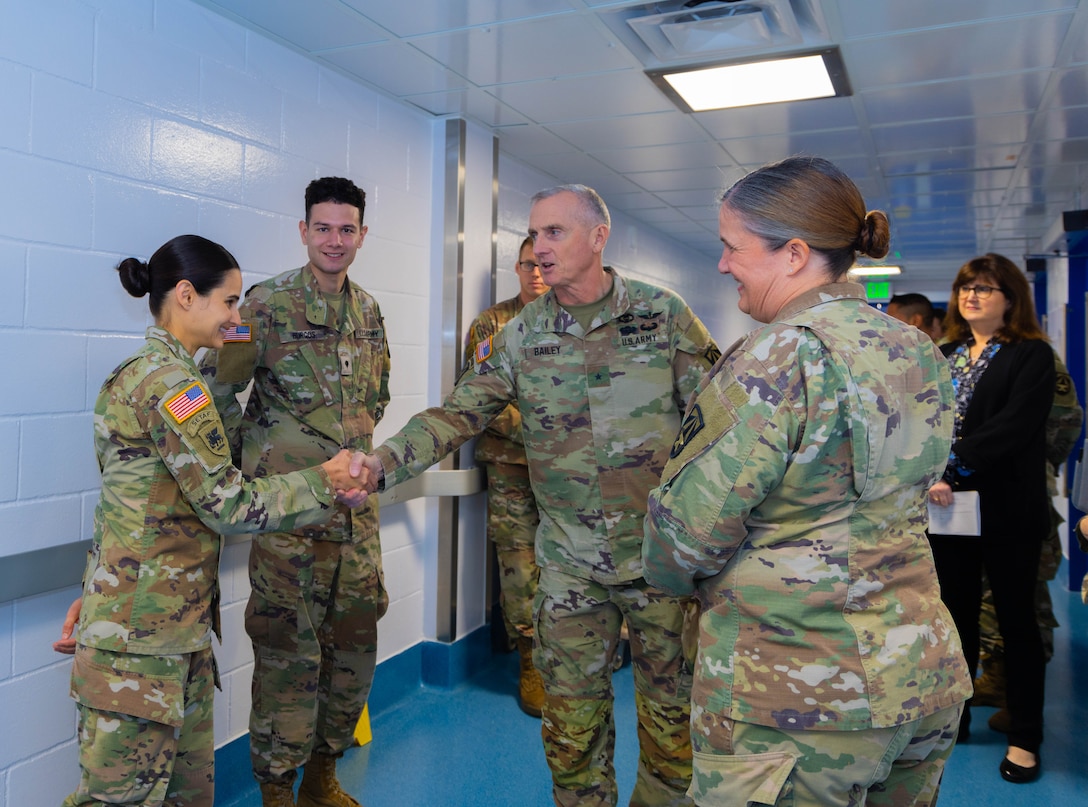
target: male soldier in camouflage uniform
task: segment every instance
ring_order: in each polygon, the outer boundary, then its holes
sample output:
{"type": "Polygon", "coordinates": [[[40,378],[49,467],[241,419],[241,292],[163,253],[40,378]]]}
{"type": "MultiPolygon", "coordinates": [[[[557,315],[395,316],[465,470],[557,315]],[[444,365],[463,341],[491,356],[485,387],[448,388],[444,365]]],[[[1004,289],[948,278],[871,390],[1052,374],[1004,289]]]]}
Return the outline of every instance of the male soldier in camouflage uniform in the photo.
{"type": "MultiPolygon", "coordinates": [[[[360,452],[371,449],[374,429],[388,401],[389,354],[383,321],[376,301],[346,276],[368,229],[362,223],[365,195],[348,179],[326,178],[313,181],[306,190],[306,219],[298,225],[310,259],[307,266],[281,274],[250,289],[241,308],[243,325],[237,338],[203,364],[245,473],[260,477],[307,465],[344,447],[360,452]],[[234,396],[252,380],[253,387],[244,416],[234,396]]],[[[357,509],[342,507],[327,527],[266,535],[252,542],[250,560],[251,594],[244,623],[254,646],[253,700],[250,724],[252,764],[266,807],[292,804],[292,784],[298,767],[305,766],[298,807],[350,807],[359,803],[340,788],[334,763],[353,742],[354,730],[368,696],[376,662],[377,622],[389,604],[382,578],[376,498],[357,509]]]]}
{"type": "Polygon", "coordinates": [[[482,430],[512,402],[519,408],[531,482],[541,519],[536,538],[536,558],[541,571],[535,604],[535,662],[545,684],[542,733],[556,805],[615,805],[618,797],[612,758],[615,737],[610,665],[624,618],[630,631],[641,754],[631,805],[691,805],[686,795],[691,773],[689,706],[691,672],[680,647],[686,599],[666,595],[643,580],[640,554],[647,493],[656,484],[680,422],[684,401],[719,353],[707,330],[678,296],[666,289],[622,277],[602,262],[610,227],[607,208],[593,190],[576,184],[539,192],[532,199],[529,231],[544,281],[553,287],[477,348],[474,367],[465,372],[442,406],[420,413],[365,461],[372,479],[392,485],[414,476],[482,430]]]}
{"type": "MultiPolygon", "coordinates": [[[[973,705],[996,706],[1000,709],[988,721],[992,729],[1008,732],[1010,717],[1005,707],[1004,649],[989,584],[985,580],[980,615],[980,666],[983,674],[975,681],[973,705]]],[[[1061,464],[1066,461],[1080,434],[1084,413],[1068,370],[1055,351],[1056,388],[1054,402],[1046,424],[1047,470],[1048,491],[1051,497],[1058,495],[1057,476],[1061,464]]],[[[1064,519],[1050,503],[1051,529],[1042,545],[1037,582],[1035,604],[1045,657],[1049,661],[1054,651],[1054,629],[1058,627],[1049,590],[1049,583],[1057,573],[1062,557],[1059,529],[1064,519]]]]}
{"type": "MultiPolygon", "coordinates": [[[[488,427],[476,442],[475,459],[486,469],[488,509],[487,533],[496,550],[500,577],[500,601],[507,634],[517,647],[520,659],[519,706],[527,714],[540,718],[544,695],[542,681],[532,662],[533,635],[532,610],[539,574],[535,561],[534,538],[539,519],[530,483],[521,431],[521,419],[517,407],[509,406],[488,427]]],[[[521,245],[515,268],[520,286],[519,295],[484,310],[470,325],[466,342],[465,365],[471,364],[478,345],[498,332],[530,302],[548,290],[533,254],[532,239],[526,238],[521,245]]]]}

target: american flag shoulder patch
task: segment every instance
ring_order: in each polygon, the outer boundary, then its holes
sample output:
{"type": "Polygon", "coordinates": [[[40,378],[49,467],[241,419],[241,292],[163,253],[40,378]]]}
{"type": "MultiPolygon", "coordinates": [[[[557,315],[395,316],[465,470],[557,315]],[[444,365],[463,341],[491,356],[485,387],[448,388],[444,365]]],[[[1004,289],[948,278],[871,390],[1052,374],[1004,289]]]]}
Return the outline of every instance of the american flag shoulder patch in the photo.
{"type": "Polygon", "coordinates": [[[210,398],[199,383],[194,383],[168,400],[165,405],[166,411],[180,424],[196,413],[210,404],[210,398]]]}
{"type": "Polygon", "coordinates": [[[477,363],[483,362],[491,356],[492,352],[492,347],[493,337],[489,337],[479,343],[476,348],[475,358],[477,363]]]}
{"type": "Polygon", "coordinates": [[[237,326],[232,326],[225,331],[223,337],[224,343],[235,342],[250,342],[252,337],[251,334],[251,326],[246,324],[242,324],[237,326]]]}

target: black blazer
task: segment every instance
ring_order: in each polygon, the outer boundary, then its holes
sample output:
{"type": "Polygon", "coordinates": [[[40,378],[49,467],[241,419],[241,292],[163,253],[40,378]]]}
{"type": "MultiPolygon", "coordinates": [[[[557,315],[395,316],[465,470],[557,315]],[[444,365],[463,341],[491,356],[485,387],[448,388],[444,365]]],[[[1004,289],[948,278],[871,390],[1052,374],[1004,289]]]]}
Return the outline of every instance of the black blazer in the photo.
{"type": "MultiPolygon", "coordinates": [[[[1013,540],[1025,538],[1042,541],[1049,529],[1049,497],[1047,492],[1045,427],[1054,399],[1056,378],[1053,348],[1044,340],[1028,340],[1023,342],[1003,344],[978,381],[967,409],[961,429],[952,449],[965,466],[975,471],[969,476],[955,476],[953,487],[960,490],[978,490],[980,495],[983,536],[994,539],[1004,535],[1013,540]]],[[[959,344],[940,346],[947,357],[959,344]]]]}

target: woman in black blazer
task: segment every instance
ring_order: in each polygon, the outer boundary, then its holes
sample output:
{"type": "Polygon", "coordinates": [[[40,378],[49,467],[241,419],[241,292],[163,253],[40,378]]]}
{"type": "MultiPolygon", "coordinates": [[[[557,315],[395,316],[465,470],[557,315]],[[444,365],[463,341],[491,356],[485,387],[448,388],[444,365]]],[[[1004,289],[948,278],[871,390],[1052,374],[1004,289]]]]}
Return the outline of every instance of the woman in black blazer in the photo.
{"type": "MultiPolygon", "coordinates": [[[[999,768],[1005,780],[1020,783],[1034,781],[1041,771],[1039,748],[1042,741],[1045,658],[1035,613],[1034,596],[1041,545],[1050,528],[1046,480],[1045,427],[1055,391],[1054,354],[1035,316],[1030,287],[1024,274],[1006,257],[990,253],[964,264],[954,281],[946,325],[949,342],[941,347],[949,360],[957,398],[952,452],[943,480],[929,489],[931,503],[944,506],[951,504],[953,491],[979,491],[982,533],[980,537],[931,535],[930,539],[943,598],[957,624],[969,669],[976,670],[979,658],[979,622],[982,571],[989,578],[1006,655],[1007,706],[1011,719],[1007,753],[999,768]]],[[[969,736],[970,712],[968,704],[961,724],[959,741],[969,736]]]]}

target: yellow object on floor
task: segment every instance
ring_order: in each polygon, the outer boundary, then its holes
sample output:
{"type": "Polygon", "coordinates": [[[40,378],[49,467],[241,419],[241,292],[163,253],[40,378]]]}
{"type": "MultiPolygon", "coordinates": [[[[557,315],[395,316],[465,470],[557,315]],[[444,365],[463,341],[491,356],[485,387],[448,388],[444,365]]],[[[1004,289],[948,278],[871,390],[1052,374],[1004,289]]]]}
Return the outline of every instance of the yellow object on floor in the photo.
{"type": "Polygon", "coordinates": [[[355,729],[354,734],[354,738],[357,745],[363,746],[371,742],[372,736],[368,710],[368,705],[365,705],[355,729]]]}

